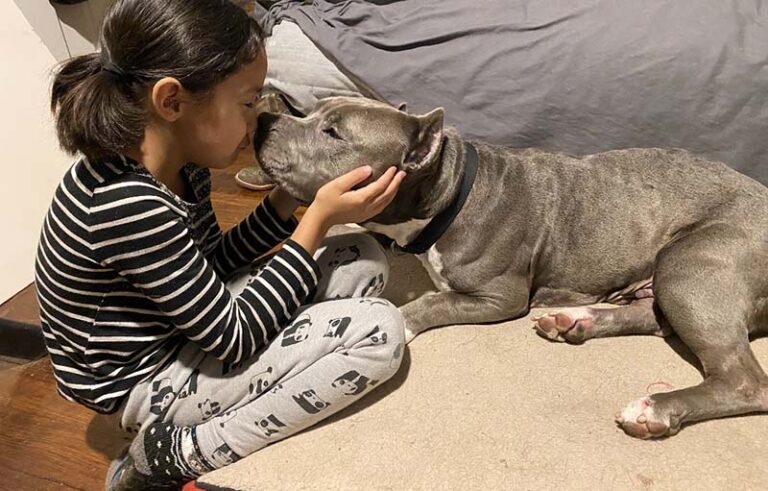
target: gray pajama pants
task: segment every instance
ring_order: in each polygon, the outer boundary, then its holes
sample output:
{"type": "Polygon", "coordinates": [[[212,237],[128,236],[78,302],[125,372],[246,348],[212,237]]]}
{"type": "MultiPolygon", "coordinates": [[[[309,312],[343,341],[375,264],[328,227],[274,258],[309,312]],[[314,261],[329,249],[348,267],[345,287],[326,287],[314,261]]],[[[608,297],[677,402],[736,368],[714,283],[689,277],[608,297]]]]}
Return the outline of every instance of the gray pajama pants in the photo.
{"type": "MultiPolygon", "coordinates": [[[[349,405],[392,376],[399,368],[404,347],[404,322],[399,310],[389,302],[375,297],[383,290],[388,274],[387,262],[383,251],[376,241],[364,234],[349,234],[327,238],[315,256],[323,274],[313,304],[301,308],[286,328],[263,351],[239,366],[230,366],[208,355],[191,343],[184,346],[176,360],[168,367],[136,386],[132,391],[122,413],[121,427],[133,433],[145,425],[162,421],[195,428],[200,453],[216,468],[225,466],[270,444],[299,432],[349,405]]],[[[265,261],[260,261],[251,270],[238,275],[227,284],[234,293],[239,292],[265,261]]]]}

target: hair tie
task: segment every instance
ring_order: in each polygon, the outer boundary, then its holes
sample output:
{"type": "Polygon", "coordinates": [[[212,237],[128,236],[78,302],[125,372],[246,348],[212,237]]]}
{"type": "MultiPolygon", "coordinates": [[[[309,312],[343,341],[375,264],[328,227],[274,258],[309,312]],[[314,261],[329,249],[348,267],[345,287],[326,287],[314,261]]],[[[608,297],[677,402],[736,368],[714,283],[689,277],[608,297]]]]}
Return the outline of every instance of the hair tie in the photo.
{"type": "Polygon", "coordinates": [[[118,65],[112,62],[108,62],[102,65],[102,70],[107,72],[115,76],[120,79],[129,79],[129,74],[123,69],[118,65]]]}

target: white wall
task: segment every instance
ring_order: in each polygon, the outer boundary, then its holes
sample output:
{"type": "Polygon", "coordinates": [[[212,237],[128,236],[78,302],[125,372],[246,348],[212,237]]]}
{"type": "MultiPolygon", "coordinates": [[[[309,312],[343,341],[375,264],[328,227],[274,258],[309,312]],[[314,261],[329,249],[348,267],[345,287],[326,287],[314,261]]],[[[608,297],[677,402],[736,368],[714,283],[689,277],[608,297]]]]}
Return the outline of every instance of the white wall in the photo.
{"type": "Polygon", "coordinates": [[[93,0],[73,5],[52,5],[46,0],[0,0],[0,125],[0,147],[3,159],[0,183],[0,218],[5,232],[0,248],[0,304],[34,281],[34,261],[40,228],[54,191],[61,177],[73,160],[59,149],[49,110],[49,92],[52,70],[57,63],[70,57],[95,51],[98,41],[98,34],[103,16],[114,0],[93,0]]]}
{"type": "MultiPolygon", "coordinates": [[[[33,267],[39,231],[54,190],[71,159],[59,150],[48,109],[49,97],[50,70],[56,63],[56,59],[29,24],[16,4],[8,1],[0,1],[0,98],[0,173],[0,218],[3,230],[0,244],[0,302],[5,300],[32,282],[34,278],[33,267]]],[[[48,4],[38,0],[26,0],[48,4]]]]}

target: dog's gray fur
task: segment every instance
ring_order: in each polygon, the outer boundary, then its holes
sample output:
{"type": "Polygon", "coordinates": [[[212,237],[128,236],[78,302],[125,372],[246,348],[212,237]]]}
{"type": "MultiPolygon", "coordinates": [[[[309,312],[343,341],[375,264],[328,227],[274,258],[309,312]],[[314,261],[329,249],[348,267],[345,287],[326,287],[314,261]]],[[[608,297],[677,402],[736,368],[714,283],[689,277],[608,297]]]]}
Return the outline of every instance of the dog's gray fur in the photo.
{"type": "MultiPolygon", "coordinates": [[[[627,149],[579,157],[533,149],[514,149],[475,143],[480,158],[476,181],[463,209],[428,254],[440,257],[446,290],[422,297],[402,307],[410,331],[415,335],[434,326],[496,322],[526,315],[530,306],[585,305],[606,301],[628,305],[609,310],[586,307],[566,309],[535,321],[540,334],[555,341],[581,342],[592,337],[626,334],[676,334],[700,358],[706,379],[698,386],[649,397],[632,403],[617,420],[629,434],[643,438],[675,434],[683,423],[731,415],[768,410],[768,379],[749,347],[749,335],[768,332],[768,188],[718,163],[705,161],[682,150],[627,149]]],[[[385,211],[364,226],[374,229],[436,216],[457,194],[465,163],[463,140],[455,129],[443,126],[442,109],[418,117],[380,103],[361,99],[333,98],[322,101],[306,118],[272,114],[260,115],[255,147],[263,167],[277,183],[303,202],[310,202],[321,185],[363,164],[372,165],[377,178],[392,164],[409,171],[395,200],[385,211]]]]}

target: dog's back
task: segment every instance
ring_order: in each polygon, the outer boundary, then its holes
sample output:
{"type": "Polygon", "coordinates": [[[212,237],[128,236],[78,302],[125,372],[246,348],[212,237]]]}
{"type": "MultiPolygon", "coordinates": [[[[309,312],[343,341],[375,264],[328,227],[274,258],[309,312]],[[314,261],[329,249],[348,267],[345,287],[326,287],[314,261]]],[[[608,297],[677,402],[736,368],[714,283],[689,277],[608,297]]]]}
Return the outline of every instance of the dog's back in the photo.
{"type": "Polygon", "coordinates": [[[586,292],[610,289],[651,275],[654,261],[659,250],[682,234],[716,221],[726,221],[729,225],[746,230],[757,240],[768,241],[768,188],[720,163],[704,160],[684,150],[672,149],[625,149],[579,157],[533,149],[513,149],[478,144],[481,170],[478,175],[479,195],[488,195],[490,191],[503,194],[501,198],[478,200],[468,204],[476,212],[497,217],[505,223],[506,232],[496,229],[482,242],[502,248],[519,241],[511,236],[528,227],[523,222],[536,223],[546,237],[535,250],[534,260],[538,265],[536,282],[552,285],[563,283],[586,292]],[[620,264],[627,275],[617,275],[615,269],[620,264]]]}

